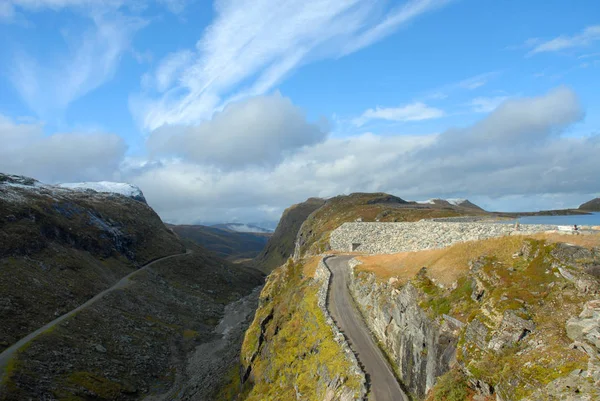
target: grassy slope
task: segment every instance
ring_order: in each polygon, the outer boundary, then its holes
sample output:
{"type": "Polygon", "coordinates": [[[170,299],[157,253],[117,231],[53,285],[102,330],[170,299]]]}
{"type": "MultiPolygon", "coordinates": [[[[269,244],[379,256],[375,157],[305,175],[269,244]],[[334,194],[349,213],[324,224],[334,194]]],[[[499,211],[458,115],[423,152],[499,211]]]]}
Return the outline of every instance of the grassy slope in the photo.
{"type": "MultiPolygon", "coordinates": [[[[558,243],[566,241],[590,248],[600,248],[600,236],[585,236],[538,235],[531,238],[509,237],[459,244],[441,250],[406,253],[394,255],[361,257],[364,265],[357,267],[357,274],[374,273],[384,282],[393,277],[398,279],[391,281],[397,287],[410,281],[421,290],[422,298],[421,305],[434,319],[446,314],[466,323],[478,318],[492,333],[498,328],[505,311],[512,310],[523,318],[533,320],[537,328],[523,341],[497,352],[482,349],[466,340],[464,330],[460,334],[458,360],[466,368],[472,377],[492,384],[509,383],[514,399],[520,399],[558,377],[566,375],[575,369],[586,369],[587,361],[585,354],[570,347],[571,340],[567,338],[565,330],[566,320],[579,314],[582,304],[594,296],[577,290],[573,284],[558,274],[554,263],[557,259],[553,252],[558,243]],[[479,258],[484,263],[477,277],[485,290],[482,300],[476,303],[472,298],[474,273],[469,270],[469,261],[479,258]],[[537,256],[531,258],[513,257],[526,243],[537,256]],[[434,283],[446,284],[444,289],[434,283]]],[[[457,400],[467,392],[465,378],[455,370],[445,376],[430,395],[431,400],[457,400]]]]}
{"type": "Polygon", "coordinates": [[[95,399],[117,399],[122,400],[139,399],[151,393],[165,392],[185,370],[186,358],[196,345],[212,340],[212,331],[222,316],[224,305],[246,295],[263,280],[261,274],[255,270],[231,264],[196,247],[193,254],[158,263],[149,271],[139,274],[128,288],[114,292],[97,303],[39,337],[21,350],[11,366],[0,400],[45,399],[55,398],[72,401],[95,399]]]}
{"type": "Polygon", "coordinates": [[[184,247],[174,234],[163,225],[160,219],[148,205],[123,196],[62,191],[55,194],[0,185],[0,301],[2,305],[0,309],[0,350],[58,316],[74,308],[148,261],[167,255],[182,252],[184,247]]]}
{"type": "Polygon", "coordinates": [[[296,237],[301,226],[308,216],[323,205],[325,201],[321,199],[311,198],[306,201],[292,206],[285,210],[276,229],[263,250],[253,261],[253,265],[267,274],[277,267],[285,263],[294,251],[296,237]]]}
{"type": "Polygon", "coordinates": [[[348,373],[350,366],[338,345],[333,339],[332,333],[317,305],[317,284],[310,278],[319,259],[313,259],[298,263],[289,262],[272,272],[261,294],[260,305],[253,323],[246,334],[242,350],[242,363],[247,379],[241,400],[294,400],[299,392],[304,400],[324,400],[330,382],[337,379],[339,384],[343,383],[350,388],[358,389],[360,385],[358,378],[348,373]]]}
{"type": "Polygon", "coordinates": [[[215,252],[217,256],[231,260],[246,258],[254,258],[261,252],[270,238],[270,234],[254,233],[242,233],[211,227],[199,225],[167,225],[181,237],[189,239],[211,251],[215,252]]]}
{"type": "Polygon", "coordinates": [[[600,198],[596,198],[594,199],[589,201],[583,204],[578,208],[581,210],[590,212],[600,212],[600,198]]]}

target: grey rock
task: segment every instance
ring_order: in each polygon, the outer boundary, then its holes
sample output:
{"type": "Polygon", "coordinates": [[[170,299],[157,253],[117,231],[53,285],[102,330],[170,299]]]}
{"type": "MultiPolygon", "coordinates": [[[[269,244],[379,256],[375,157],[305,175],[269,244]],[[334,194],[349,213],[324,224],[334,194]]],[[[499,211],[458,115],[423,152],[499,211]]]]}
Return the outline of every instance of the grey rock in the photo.
{"type": "Polygon", "coordinates": [[[107,351],[107,349],[103,346],[99,344],[96,344],[94,347],[94,349],[98,352],[102,353],[106,353],[107,351]]]}
{"type": "Polygon", "coordinates": [[[503,319],[498,329],[488,344],[488,348],[497,351],[501,350],[503,347],[511,345],[523,339],[524,338],[535,329],[535,324],[530,320],[526,320],[516,315],[515,310],[508,310],[504,312],[503,319]]]}

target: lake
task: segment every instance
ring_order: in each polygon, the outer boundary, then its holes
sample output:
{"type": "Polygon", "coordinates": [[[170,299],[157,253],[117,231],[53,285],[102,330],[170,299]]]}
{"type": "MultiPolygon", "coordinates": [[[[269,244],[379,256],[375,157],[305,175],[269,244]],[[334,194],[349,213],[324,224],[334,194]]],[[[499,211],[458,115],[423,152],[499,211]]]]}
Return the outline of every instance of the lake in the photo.
{"type": "MultiPolygon", "coordinates": [[[[555,216],[525,216],[518,218],[520,224],[531,224],[554,225],[568,225],[589,226],[600,226],[600,213],[594,213],[587,215],[577,215],[555,216]]],[[[501,223],[514,224],[515,220],[508,220],[503,222],[501,223]]]]}

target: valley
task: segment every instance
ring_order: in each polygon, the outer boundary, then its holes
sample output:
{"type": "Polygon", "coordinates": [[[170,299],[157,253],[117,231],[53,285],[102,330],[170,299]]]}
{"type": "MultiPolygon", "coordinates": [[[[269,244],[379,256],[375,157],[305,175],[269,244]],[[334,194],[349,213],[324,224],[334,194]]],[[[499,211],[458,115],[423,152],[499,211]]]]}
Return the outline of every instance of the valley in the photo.
{"type": "Polygon", "coordinates": [[[600,291],[600,234],[591,227],[576,233],[559,232],[556,225],[494,224],[498,216],[465,201],[408,202],[386,193],[361,193],[325,199],[312,198],[286,209],[274,233],[241,232],[225,227],[164,225],[139,191],[126,188],[123,193],[103,192],[107,184],[93,188],[49,186],[25,177],[2,175],[0,181],[0,254],[2,339],[0,399],[115,400],[340,400],[527,400],[558,399],[576,391],[593,400],[600,374],[596,335],[600,335],[596,298],[600,291]]]}

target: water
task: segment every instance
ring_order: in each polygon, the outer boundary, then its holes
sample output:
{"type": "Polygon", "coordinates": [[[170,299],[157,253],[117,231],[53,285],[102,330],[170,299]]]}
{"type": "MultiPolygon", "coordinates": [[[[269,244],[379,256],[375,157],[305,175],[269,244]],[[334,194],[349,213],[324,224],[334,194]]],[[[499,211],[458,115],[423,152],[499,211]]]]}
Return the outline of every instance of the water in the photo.
{"type": "MultiPolygon", "coordinates": [[[[575,224],[579,226],[600,226],[600,213],[596,212],[588,215],[579,215],[557,216],[523,216],[518,219],[521,224],[533,224],[571,226],[575,224]]],[[[516,220],[505,220],[501,223],[514,224],[516,220]]]]}

